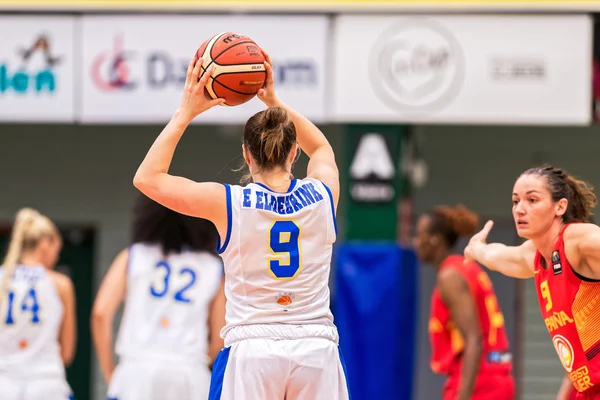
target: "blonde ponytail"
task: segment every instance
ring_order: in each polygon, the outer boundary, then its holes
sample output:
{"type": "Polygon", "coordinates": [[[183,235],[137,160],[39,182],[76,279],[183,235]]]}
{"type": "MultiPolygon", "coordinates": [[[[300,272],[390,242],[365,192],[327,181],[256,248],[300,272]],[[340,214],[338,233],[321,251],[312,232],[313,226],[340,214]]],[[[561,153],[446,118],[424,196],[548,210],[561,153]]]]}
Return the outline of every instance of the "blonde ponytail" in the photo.
{"type": "Polygon", "coordinates": [[[28,230],[31,226],[41,215],[36,210],[29,208],[23,208],[17,213],[13,227],[8,250],[3,262],[4,270],[4,275],[0,287],[0,307],[1,309],[3,299],[7,294],[10,284],[11,279],[16,267],[20,260],[28,230]]]}

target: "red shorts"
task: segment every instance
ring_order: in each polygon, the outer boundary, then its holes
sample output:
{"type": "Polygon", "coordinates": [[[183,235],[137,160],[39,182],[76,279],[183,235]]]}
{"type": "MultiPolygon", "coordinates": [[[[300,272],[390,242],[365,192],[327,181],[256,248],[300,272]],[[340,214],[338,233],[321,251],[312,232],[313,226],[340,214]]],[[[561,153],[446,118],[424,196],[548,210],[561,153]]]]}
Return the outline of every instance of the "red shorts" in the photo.
{"type": "MultiPolygon", "coordinates": [[[[470,400],[515,400],[515,384],[513,376],[509,373],[485,373],[477,376],[473,393],[470,400]]],[[[446,381],[442,393],[442,400],[456,400],[458,396],[458,392],[460,384],[460,376],[455,377],[451,376],[446,381]]]]}

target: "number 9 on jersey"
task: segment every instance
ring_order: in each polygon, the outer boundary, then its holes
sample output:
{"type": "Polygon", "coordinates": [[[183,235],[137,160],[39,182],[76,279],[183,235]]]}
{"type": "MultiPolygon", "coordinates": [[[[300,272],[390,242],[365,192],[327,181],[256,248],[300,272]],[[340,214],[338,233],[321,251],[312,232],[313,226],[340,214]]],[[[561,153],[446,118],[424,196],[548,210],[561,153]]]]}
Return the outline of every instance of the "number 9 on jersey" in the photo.
{"type": "Polygon", "coordinates": [[[295,278],[302,266],[302,261],[300,245],[301,228],[292,220],[278,220],[274,222],[269,231],[269,245],[270,251],[273,256],[269,258],[269,268],[274,277],[279,280],[290,280],[295,278]]]}

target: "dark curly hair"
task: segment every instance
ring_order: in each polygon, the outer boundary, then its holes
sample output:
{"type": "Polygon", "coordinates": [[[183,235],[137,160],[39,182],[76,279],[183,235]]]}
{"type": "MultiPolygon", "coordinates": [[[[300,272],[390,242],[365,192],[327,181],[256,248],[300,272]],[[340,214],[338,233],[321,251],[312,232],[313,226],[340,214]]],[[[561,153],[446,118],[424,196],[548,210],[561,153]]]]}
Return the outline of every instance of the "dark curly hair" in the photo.
{"type": "Polygon", "coordinates": [[[133,222],[132,243],[160,244],[165,254],[171,252],[180,252],[186,249],[197,251],[205,251],[216,254],[218,233],[213,223],[207,220],[183,215],[163,206],[144,195],[140,194],[136,200],[133,210],[133,222]]]}

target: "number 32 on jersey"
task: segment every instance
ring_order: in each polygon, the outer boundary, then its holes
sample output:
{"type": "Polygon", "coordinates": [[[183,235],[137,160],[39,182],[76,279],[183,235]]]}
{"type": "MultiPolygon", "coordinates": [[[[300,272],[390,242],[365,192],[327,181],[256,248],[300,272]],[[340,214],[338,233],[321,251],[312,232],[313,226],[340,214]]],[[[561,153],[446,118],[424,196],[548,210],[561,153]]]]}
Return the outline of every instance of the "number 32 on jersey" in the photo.
{"type": "Polygon", "coordinates": [[[300,242],[302,231],[301,227],[294,220],[276,220],[269,230],[269,250],[272,256],[268,258],[269,270],[276,280],[291,280],[295,278],[302,268],[302,258],[300,242]]]}

